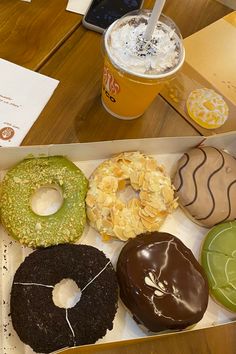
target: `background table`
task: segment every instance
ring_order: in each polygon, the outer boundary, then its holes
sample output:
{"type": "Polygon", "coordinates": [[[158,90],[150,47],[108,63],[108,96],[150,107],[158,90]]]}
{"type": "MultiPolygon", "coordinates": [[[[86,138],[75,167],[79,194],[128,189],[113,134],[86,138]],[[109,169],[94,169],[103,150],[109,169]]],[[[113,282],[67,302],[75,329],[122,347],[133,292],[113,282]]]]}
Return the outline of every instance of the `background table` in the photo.
{"type": "MultiPolygon", "coordinates": [[[[59,80],[61,81],[53,96],[24,140],[22,145],[81,142],[130,138],[166,136],[199,135],[199,130],[181,116],[163,97],[158,96],[142,118],[131,121],[121,121],[111,116],[103,109],[100,99],[100,93],[103,59],[102,54],[101,35],[84,29],[81,25],[82,16],[65,11],[67,0],[34,0],[30,3],[13,0],[0,0],[0,57],[59,80]]],[[[94,349],[84,347],[73,351],[78,353],[115,354],[168,354],[191,354],[236,354],[236,323],[230,324],[204,330],[181,333],[137,341],[125,342],[118,345],[106,344],[94,349]]],[[[164,13],[173,18],[179,27],[183,36],[186,37],[232,11],[220,3],[213,0],[167,0],[164,9],[164,13]]],[[[151,8],[154,1],[146,0],[144,7],[151,8]]]]}
{"type": "MultiPolygon", "coordinates": [[[[131,121],[121,121],[111,116],[103,109],[100,99],[102,69],[103,63],[101,39],[101,35],[85,29],[81,26],[82,16],[65,11],[67,0],[52,0],[46,3],[42,0],[34,0],[30,3],[14,0],[1,0],[0,5],[0,19],[1,23],[0,36],[1,43],[0,50],[0,57],[37,71],[60,80],[60,83],[52,98],[24,140],[23,145],[80,142],[116,139],[165,136],[190,135],[198,135],[199,131],[184,119],[159,95],[142,118],[131,121]]],[[[213,0],[167,0],[164,10],[165,14],[173,18],[179,27],[183,36],[186,37],[230,12],[230,9],[213,0]]],[[[154,0],[147,0],[143,6],[151,9],[154,0]]]]}

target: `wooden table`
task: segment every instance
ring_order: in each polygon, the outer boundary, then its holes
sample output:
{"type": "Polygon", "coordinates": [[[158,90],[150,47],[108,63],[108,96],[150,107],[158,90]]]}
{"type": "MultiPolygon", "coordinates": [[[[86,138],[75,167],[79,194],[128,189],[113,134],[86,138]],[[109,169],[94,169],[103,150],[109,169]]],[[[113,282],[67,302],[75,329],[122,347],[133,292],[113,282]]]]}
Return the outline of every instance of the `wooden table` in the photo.
{"type": "MultiPolygon", "coordinates": [[[[67,0],[34,0],[30,3],[13,0],[1,0],[0,5],[0,57],[54,78],[59,79],[60,83],[53,96],[24,140],[22,145],[81,142],[130,138],[166,136],[199,135],[198,127],[192,125],[186,120],[162,97],[158,96],[142,118],[131,121],[122,121],[111,116],[103,109],[100,99],[100,92],[103,61],[100,35],[86,30],[81,25],[82,16],[65,11],[67,0]]],[[[190,353],[207,354],[232,354],[236,352],[236,323],[209,329],[165,336],[153,339],[143,339],[137,342],[125,342],[116,347],[112,344],[102,345],[96,350],[83,348],[73,352],[105,354],[144,354],[148,353],[157,354],[178,353],[185,354],[190,353]]],[[[229,13],[230,9],[213,0],[167,0],[164,11],[168,16],[173,18],[179,27],[184,38],[229,13]]],[[[147,8],[152,7],[153,1],[149,0],[144,2],[147,8]]]]}

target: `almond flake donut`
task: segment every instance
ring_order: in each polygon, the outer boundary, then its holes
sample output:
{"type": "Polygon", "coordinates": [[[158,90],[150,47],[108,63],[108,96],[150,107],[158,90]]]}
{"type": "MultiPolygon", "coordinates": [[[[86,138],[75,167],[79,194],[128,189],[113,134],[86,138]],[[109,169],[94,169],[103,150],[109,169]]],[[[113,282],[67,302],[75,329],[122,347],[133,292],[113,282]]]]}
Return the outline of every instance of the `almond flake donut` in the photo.
{"type": "Polygon", "coordinates": [[[91,225],[100,233],[105,240],[111,237],[116,237],[125,241],[139,234],[158,230],[168,214],[172,212],[178,205],[174,195],[174,189],[171,183],[170,177],[166,175],[163,166],[158,165],[154,158],[139,152],[125,152],[101,163],[91,176],[89,183],[89,188],[86,199],[87,211],[87,215],[91,225]],[[126,202],[120,199],[117,193],[130,185],[138,196],[126,202]]]}
{"type": "Polygon", "coordinates": [[[62,243],[74,242],[82,235],[86,221],[85,200],[88,182],[85,176],[77,166],[63,156],[50,156],[52,157],[29,158],[20,162],[7,172],[3,180],[1,190],[1,219],[2,223],[9,234],[21,243],[30,247],[45,247],[62,243]],[[35,191],[41,187],[51,185],[57,186],[62,191],[63,201],[62,205],[53,215],[39,215],[34,212],[31,207],[31,198],[35,191]]]}
{"type": "Polygon", "coordinates": [[[210,129],[215,129],[223,125],[226,121],[229,113],[229,109],[225,101],[222,96],[217,93],[211,89],[203,88],[201,89],[197,89],[192,91],[189,96],[187,100],[187,110],[190,116],[196,123],[205,128],[210,129]]]}

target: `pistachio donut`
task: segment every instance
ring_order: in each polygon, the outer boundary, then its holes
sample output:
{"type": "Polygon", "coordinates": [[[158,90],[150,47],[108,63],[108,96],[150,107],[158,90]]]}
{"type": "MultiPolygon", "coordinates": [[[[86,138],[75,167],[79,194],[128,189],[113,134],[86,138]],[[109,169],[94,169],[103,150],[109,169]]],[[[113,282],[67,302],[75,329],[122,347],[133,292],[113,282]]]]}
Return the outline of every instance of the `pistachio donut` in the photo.
{"type": "Polygon", "coordinates": [[[105,161],[99,165],[92,175],[89,181],[89,188],[86,199],[87,211],[87,215],[92,227],[94,227],[102,236],[105,240],[111,237],[116,237],[124,241],[139,234],[158,230],[168,214],[172,212],[178,205],[174,196],[174,190],[172,186],[170,178],[166,173],[163,166],[159,165],[156,160],[152,157],[139,152],[124,152],[105,161]],[[132,187],[134,196],[128,200],[119,196],[120,192],[128,186],[132,187]]]}
{"type": "Polygon", "coordinates": [[[1,220],[3,225],[9,234],[21,243],[30,247],[45,247],[58,244],[72,242],[76,240],[82,235],[86,221],[85,202],[85,198],[87,190],[87,179],[78,167],[66,158],[62,156],[53,156],[49,157],[29,158],[22,161],[9,170],[3,178],[1,190],[1,220]],[[39,215],[34,212],[31,207],[31,200],[32,196],[39,188],[45,186],[56,186],[62,192],[63,202],[60,208],[54,214],[48,215],[39,215]]]}

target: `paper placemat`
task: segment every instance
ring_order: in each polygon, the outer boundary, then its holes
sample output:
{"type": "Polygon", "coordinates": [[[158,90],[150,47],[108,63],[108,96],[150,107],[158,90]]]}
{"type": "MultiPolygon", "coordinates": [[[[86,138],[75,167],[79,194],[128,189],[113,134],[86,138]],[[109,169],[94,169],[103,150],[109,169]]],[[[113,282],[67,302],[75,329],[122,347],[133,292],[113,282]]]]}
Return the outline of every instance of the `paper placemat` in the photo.
{"type": "Polygon", "coordinates": [[[16,146],[20,145],[22,141],[37,118],[47,103],[57,86],[59,81],[48,77],[25,68],[5,60],[0,59],[0,131],[0,146],[16,146]]]}
{"type": "Polygon", "coordinates": [[[93,0],[69,0],[67,5],[66,10],[77,13],[84,15],[86,12],[92,1],[93,0]]]}

